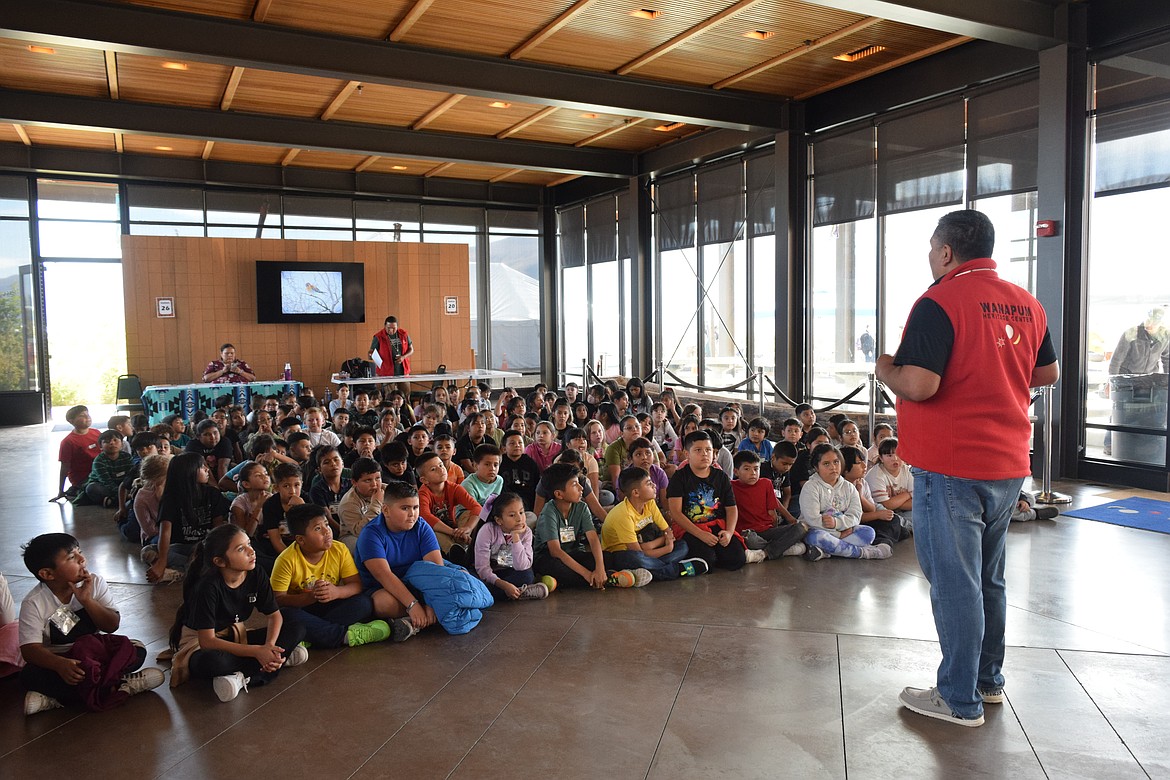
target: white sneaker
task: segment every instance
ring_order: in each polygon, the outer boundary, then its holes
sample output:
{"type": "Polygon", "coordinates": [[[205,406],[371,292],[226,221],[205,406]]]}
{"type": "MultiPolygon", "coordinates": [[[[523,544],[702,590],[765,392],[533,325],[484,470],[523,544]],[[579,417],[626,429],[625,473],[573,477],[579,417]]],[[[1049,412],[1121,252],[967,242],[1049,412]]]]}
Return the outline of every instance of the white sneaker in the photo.
{"type": "Polygon", "coordinates": [[[26,693],[24,704],[24,712],[26,716],[33,715],[42,712],[63,707],[63,705],[57,700],[35,691],[30,691],[26,693]]]}
{"type": "Polygon", "coordinates": [[[303,664],[308,660],[309,654],[307,649],[303,645],[299,644],[288,654],[284,665],[288,667],[294,667],[303,664]]]}
{"type": "Polygon", "coordinates": [[[746,561],[748,564],[764,562],[766,556],[764,550],[753,550],[749,549],[745,551],[746,561]]]}
{"type": "Polygon", "coordinates": [[[221,676],[214,678],[213,683],[213,688],[217,696],[221,702],[228,702],[234,700],[238,695],[241,690],[247,692],[247,686],[250,679],[245,677],[242,672],[237,671],[229,675],[221,676]]]}
{"type": "Polygon", "coordinates": [[[172,568],[166,568],[163,573],[155,584],[160,585],[184,581],[184,573],[172,568]]]}
{"type": "Polygon", "coordinates": [[[149,567],[153,565],[157,560],[159,553],[157,545],[152,544],[146,546],[141,549],[140,556],[142,563],[149,567]]]}
{"type": "Polygon", "coordinates": [[[886,559],[892,556],[892,551],[889,544],[884,542],[876,545],[870,545],[861,548],[861,558],[868,559],[886,559]]]}
{"type": "Polygon", "coordinates": [[[785,556],[798,556],[803,555],[806,551],[806,545],[801,542],[797,542],[785,550],[782,555],[785,556]]]}
{"type": "Polygon", "coordinates": [[[129,694],[133,695],[156,688],[163,684],[165,677],[164,670],[153,667],[148,667],[134,673],[123,675],[119,689],[129,694]]]}

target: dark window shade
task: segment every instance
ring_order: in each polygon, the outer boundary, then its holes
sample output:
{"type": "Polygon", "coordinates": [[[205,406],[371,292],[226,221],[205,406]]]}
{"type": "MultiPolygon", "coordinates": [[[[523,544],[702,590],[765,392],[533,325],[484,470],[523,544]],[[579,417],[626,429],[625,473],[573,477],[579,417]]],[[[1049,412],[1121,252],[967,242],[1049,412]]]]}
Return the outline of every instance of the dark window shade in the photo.
{"type": "Polygon", "coordinates": [[[587,203],[585,207],[587,240],[586,247],[588,262],[592,264],[616,261],[616,204],[613,196],[606,196],[600,199],[587,203]]]}
{"type": "Polygon", "coordinates": [[[618,238],[618,258],[631,258],[635,255],[637,238],[637,202],[628,190],[617,194],[618,238]]]}
{"type": "Polygon", "coordinates": [[[776,202],[775,191],[775,158],[773,154],[747,159],[746,168],[748,228],[750,237],[774,234],[776,202]]]}
{"type": "Polygon", "coordinates": [[[532,211],[525,211],[494,209],[487,209],[487,218],[489,231],[496,230],[507,232],[526,232],[539,231],[540,227],[539,213],[532,211]]]}
{"type": "Polygon", "coordinates": [[[679,177],[662,181],[656,186],[655,203],[658,217],[657,232],[657,242],[659,252],[693,247],[695,243],[694,186],[692,174],[679,177]]]}
{"type": "Polygon", "coordinates": [[[917,209],[963,203],[965,182],[964,163],[964,102],[960,100],[930,110],[889,121],[878,126],[878,158],[879,214],[885,215],[917,209]]]}
{"type": "Polygon", "coordinates": [[[1095,122],[1094,165],[1094,188],[1097,195],[1120,191],[1165,186],[1170,182],[1170,102],[1164,102],[1097,116],[1095,122]]]}
{"type": "Polygon", "coordinates": [[[560,258],[562,268],[579,267],[585,265],[584,228],[584,209],[579,205],[559,212],[558,219],[560,258]]]}
{"type": "Polygon", "coordinates": [[[1170,42],[1099,62],[1095,70],[1094,106],[1099,113],[1121,108],[1133,107],[1135,104],[1162,100],[1170,97],[1170,42]]]}
{"type": "Polygon", "coordinates": [[[814,207],[814,226],[839,224],[872,217],[875,211],[876,172],[874,158],[874,130],[868,126],[839,136],[816,140],[813,145],[814,176],[813,181],[814,207]]]}
{"type": "Polygon", "coordinates": [[[968,102],[967,124],[969,164],[973,166],[976,175],[975,198],[1037,189],[1038,121],[1039,84],[1036,79],[972,98],[968,102]]]}
{"type": "Polygon", "coordinates": [[[732,164],[702,169],[698,172],[697,189],[698,223],[700,230],[701,244],[729,243],[742,236],[744,217],[744,198],[743,163],[738,161],[732,164]]]}

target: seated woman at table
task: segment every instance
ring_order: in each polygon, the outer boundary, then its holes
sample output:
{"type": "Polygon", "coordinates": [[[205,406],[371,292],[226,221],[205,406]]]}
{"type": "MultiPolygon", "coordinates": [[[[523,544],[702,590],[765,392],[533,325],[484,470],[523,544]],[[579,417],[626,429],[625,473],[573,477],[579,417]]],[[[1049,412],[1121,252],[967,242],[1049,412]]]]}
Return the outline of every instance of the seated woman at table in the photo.
{"type": "Polygon", "coordinates": [[[235,346],[229,343],[220,346],[220,360],[214,360],[207,365],[202,377],[202,382],[215,384],[242,383],[254,382],[256,378],[255,373],[246,362],[237,360],[235,346]]]}

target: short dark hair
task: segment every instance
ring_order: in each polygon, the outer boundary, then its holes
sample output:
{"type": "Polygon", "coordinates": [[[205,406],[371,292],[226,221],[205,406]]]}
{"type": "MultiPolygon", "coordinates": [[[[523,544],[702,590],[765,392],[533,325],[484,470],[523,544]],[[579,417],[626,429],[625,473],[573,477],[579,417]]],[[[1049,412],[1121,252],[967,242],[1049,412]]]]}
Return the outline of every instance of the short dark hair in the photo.
{"type": "Polygon", "coordinates": [[[310,523],[318,517],[328,516],[326,508],[312,503],[305,503],[290,508],[285,514],[289,532],[294,536],[304,535],[310,523]]]}
{"type": "Polygon", "coordinates": [[[643,481],[649,477],[649,472],[639,467],[631,466],[624,469],[619,473],[618,480],[618,484],[621,491],[628,496],[631,490],[635,488],[643,481]]]}
{"type": "Polygon", "coordinates": [[[894,454],[896,452],[898,445],[898,439],[892,436],[885,439],[878,444],[877,449],[879,456],[894,454]]]}
{"type": "Polygon", "coordinates": [[[742,465],[747,464],[759,464],[761,459],[754,451],[748,450],[739,450],[733,457],[733,467],[737,469],[742,465]]]}
{"type": "Polygon", "coordinates": [[[49,533],[36,536],[22,547],[24,562],[28,570],[40,581],[40,570],[46,568],[55,569],[55,560],[60,552],[68,552],[79,547],[78,540],[72,535],[65,533],[49,533]]]}
{"type": "Polygon", "coordinates": [[[814,410],[812,405],[808,403],[801,403],[797,404],[794,410],[794,414],[798,416],[805,411],[812,411],[814,410]]]}
{"type": "Polygon", "coordinates": [[[564,490],[570,480],[576,480],[580,470],[574,465],[565,463],[552,463],[545,471],[543,477],[543,483],[547,491],[551,494],[559,490],[564,490]]]}
{"type": "Polygon", "coordinates": [[[195,431],[197,436],[202,436],[202,434],[208,431],[213,430],[219,431],[218,425],[213,421],[209,419],[203,419],[196,427],[195,431]]]}
{"type": "Polygon", "coordinates": [[[352,433],[352,437],[355,441],[363,435],[368,435],[376,440],[377,436],[376,431],[371,426],[357,426],[352,433]]]}
{"type": "Polygon", "coordinates": [[[281,462],[274,468],[274,482],[278,484],[287,479],[294,478],[302,478],[302,474],[301,470],[297,465],[288,463],[281,462]]]}
{"type": "MultiPolygon", "coordinates": [[[[81,413],[86,413],[89,411],[87,406],[83,405],[79,405],[72,407],[67,411],[65,416],[67,421],[72,424],[74,419],[81,413]]],[[[172,415],[171,417],[177,418],[179,415],[172,415]]]]}
{"type": "Polygon", "coordinates": [[[631,443],[628,449],[629,455],[632,457],[635,452],[642,449],[652,450],[653,448],[650,440],[644,437],[639,437],[631,443]]]}
{"type": "Polygon", "coordinates": [[[379,464],[371,458],[360,457],[356,459],[350,467],[351,479],[355,482],[370,473],[381,473],[381,468],[379,464]]]}
{"type": "Polygon", "coordinates": [[[416,497],[418,493],[417,489],[408,482],[396,480],[392,480],[385,485],[384,499],[384,503],[388,503],[390,500],[416,497]]]}
{"type": "Polygon", "coordinates": [[[235,349],[234,345],[230,343],[224,343],[220,345],[219,350],[221,352],[228,348],[235,349]]]}
{"type": "Polygon", "coordinates": [[[771,459],[774,460],[780,457],[785,457],[795,459],[798,454],[797,446],[788,440],[783,440],[774,444],[771,459]]]}
{"type": "Polygon", "coordinates": [[[828,436],[828,433],[826,429],[820,426],[814,425],[804,434],[803,441],[806,445],[810,443],[820,436],[828,436]]]}
{"type": "Polygon", "coordinates": [[[955,256],[961,263],[978,258],[991,257],[994,248],[995,238],[994,226],[989,218],[981,212],[969,209],[964,209],[951,212],[940,217],[933,235],[942,244],[950,246],[955,256]]]}
{"type": "Polygon", "coordinates": [[[577,439],[588,439],[588,435],[581,427],[569,427],[564,433],[562,437],[564,441],[571,441],[577,439]]]}
{"type": "Polygon", "coordinates": [[[685,450],[689,450],[695,443],[702,441],[712,442],[713,440],[709,433],[704,430],[696,430],[686,435],[683,440],[683,446],[685,450]]]}
{"type": "Polygon", "coordinates": [[[113,429],[108,429],[103,431],[99,436],[99,444],[104,444],[115,439],[121,440],[122,436],[119,432],[113,429]]]}
{"type": "Polygon", "coordinates": [[[749,431],[753,429],[758,430],[762,430],[767,435],[770,431],[771,426],[768,420],[762,417],[758,417],[750,420],[748,427],[749,431]]]}
{"type": "Polygon", "coordinates": [[[392,440],[384,444],[380,451],[382,456],[383,463],[387,464],[397,462],[404,462],[407,460],[409,453],[406,445],[399,441],[392,440]]]}
{"type": "Polygon", "coordinates": [[[271,451],[275,445],[275,438],[270,434],[255,434],[250,440],[248,444],[248,452],[253,458],[257,456],[271,451]]]}
{"type": "Polygon", "coordinates": [[[795,417],[787,417],[783,422],[781,426],[782,429],[792,426],[795,426],[803,428],[801,421],[795,417]]]}
{"type": "Polygon", "coordinates": [[[484,443],[477,446],[473,452],[473,461],[478,464],[483,458],[491,456],[500,457],[501,453],[498,447],[493,444],[484,443]]]}
{"type": "Polygon", "coordinates": [[[157,447],[161,447],[161,439],[157,434],[147,431],[135,435],[131,440],[131,445],[132,449],[136,450],[151,446],[157,447]]]}
{"type": "Polygon", "coordinates": [[[288,435],[286,440],[289,447],[290,447],[301,441],[307,440],[311,441],[309,434],[303,431],[298,431],[288,435]]]}
{"type": "Polygon", "coordinates": [[[278,424],[278,428],[283,432],[294,426],[300,426],[304,424],[301,419],[296,417],[288,416],[282,418],[278,424]]]}
{"type": "Polygon", "coordinates": [[[415,469],[421,473],[423,466],[433,459],[441,459],[438,453],[432,450],[424,451],[424,452],[416,458],[414,465],[415,469]]]}

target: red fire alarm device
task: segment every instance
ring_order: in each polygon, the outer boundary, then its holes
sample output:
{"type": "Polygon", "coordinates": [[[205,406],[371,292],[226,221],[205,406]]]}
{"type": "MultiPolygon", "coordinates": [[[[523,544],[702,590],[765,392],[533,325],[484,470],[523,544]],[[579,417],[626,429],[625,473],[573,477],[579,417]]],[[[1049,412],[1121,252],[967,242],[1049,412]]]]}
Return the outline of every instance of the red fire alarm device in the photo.
{"type": "Polygon", "coordinates": [[[1059,226],[1059,221],[1055,220],[1039,220],[1036,224],[1036,237],[1053,237],[1058,234],[1059,226]]]}

